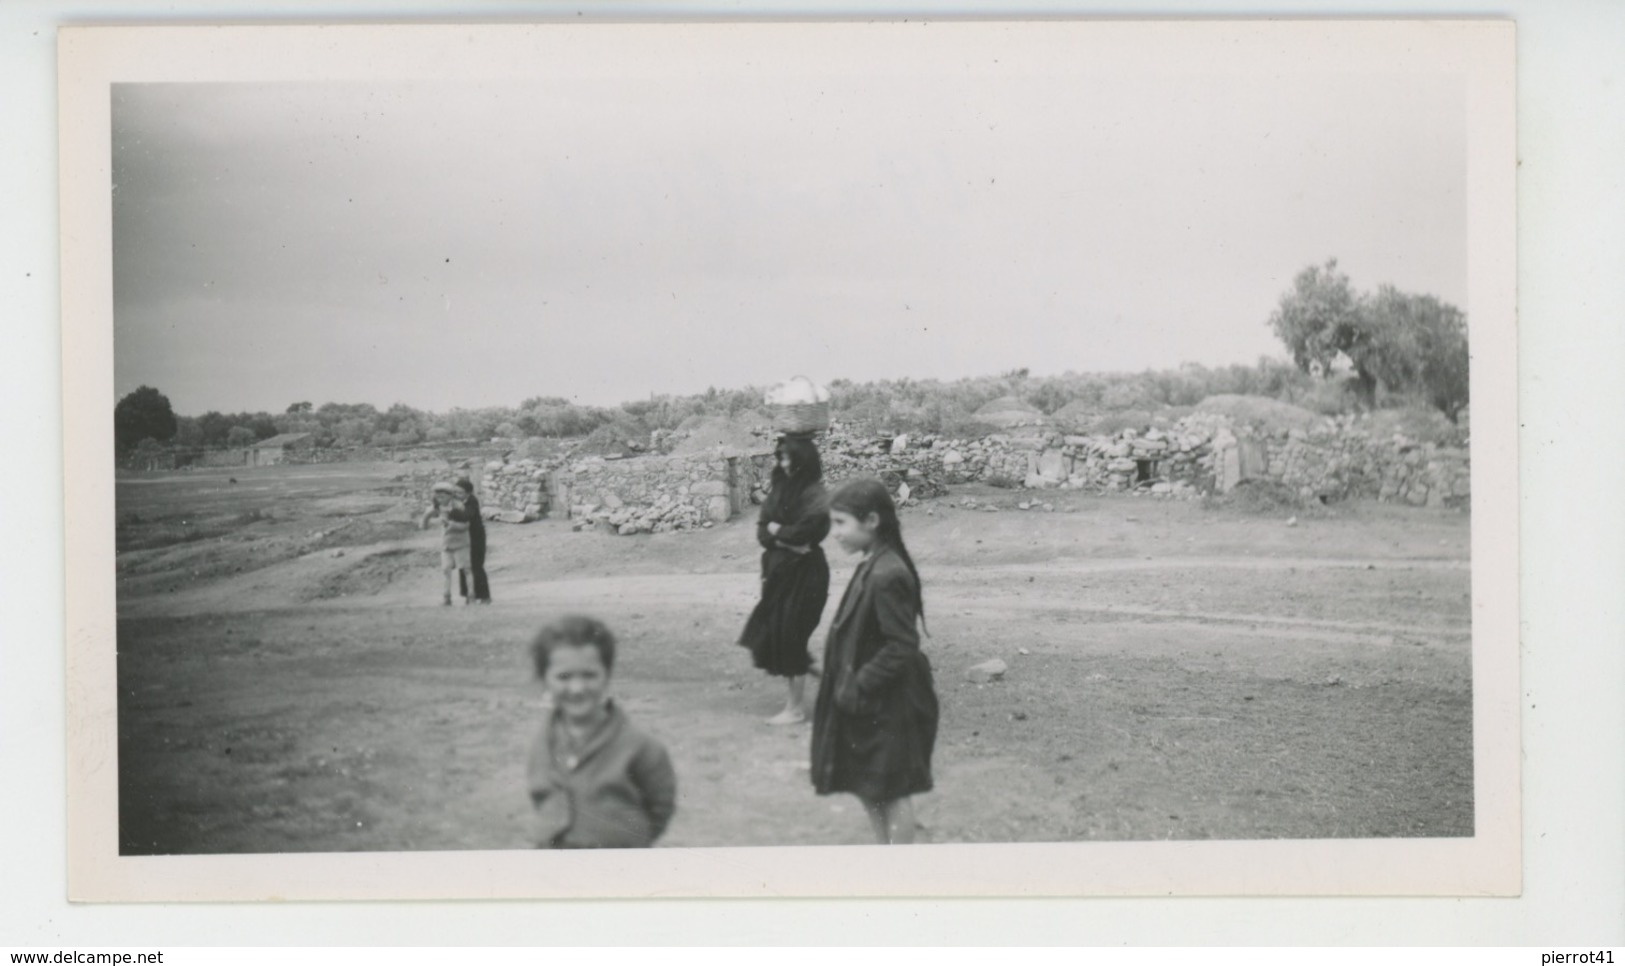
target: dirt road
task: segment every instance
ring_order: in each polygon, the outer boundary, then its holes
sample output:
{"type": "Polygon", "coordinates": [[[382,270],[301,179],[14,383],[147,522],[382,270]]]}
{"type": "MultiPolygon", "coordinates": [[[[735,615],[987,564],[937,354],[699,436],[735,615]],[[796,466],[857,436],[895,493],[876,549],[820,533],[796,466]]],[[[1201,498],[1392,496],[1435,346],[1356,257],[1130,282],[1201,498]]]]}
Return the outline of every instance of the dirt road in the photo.
{"type": "MultiPolygon", "coordinates": [[[[524,641],[544,618],[570,608],[606,618],[624,640],[614,688],[628,711],[669,744],[681,778],[680,811],[664,846],[857,843],[867,829],[855,800],[813,796],[806,776],[807,729],[763,725],[783,697],[778,684],[759,675],[733,641],[756,592],[753,534],[743,522],[696,533],[623,538],[570,531],[566,523],[492,527],[492,607],[440,608],[433,534],[416,532],[387,467],[341,465],[237,472],[120,480],[119,686],[122,847],[129,853],[503,848],[523,845],[523,754],[537,723],[539,695],[525,675],[524,641]]],[[[906,511],[903,524],[922,571],[943,715],[935,792],[920,799],[920,816],[932,841],[1467,835],[1472,833],[1468,519],[1458,513],[1352,505],[1288,526],[1281,520],[1126,497],[1054,496],[1055,513],[1014,510],[1019,494],[965,488],[949,499],[906,511]],[[963,670],[992,656],[1011,665],[1003,682],[971,685],[963,670]],[[999,513],[958,508],[963,494],[1006,505],[999,513]]],[[[851,562],[832,558],[837,597],[851,562]]]]}

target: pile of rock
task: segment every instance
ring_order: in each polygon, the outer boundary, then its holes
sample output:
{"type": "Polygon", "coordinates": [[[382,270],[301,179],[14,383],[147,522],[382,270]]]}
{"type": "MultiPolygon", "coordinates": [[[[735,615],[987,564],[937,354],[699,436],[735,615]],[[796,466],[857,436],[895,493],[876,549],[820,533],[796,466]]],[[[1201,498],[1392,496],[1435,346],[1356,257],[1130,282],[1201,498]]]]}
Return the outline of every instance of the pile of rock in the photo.
{"type": "Polygon", "coordinates": [[[650,506],[617,506],[589,504],[572,507],[572,530],[598,529],[622,535],[679,531],[708,528],[719,522],[708,516],[706,511],[663,494],[650,506]]]}
{"type": "Polygon", "coordinates": [[[648,447],[650,453],[661,455],[667,455],[671,453],[689,437],[688,433],[682,431],[656,428],[650,432],[648,447]]]}

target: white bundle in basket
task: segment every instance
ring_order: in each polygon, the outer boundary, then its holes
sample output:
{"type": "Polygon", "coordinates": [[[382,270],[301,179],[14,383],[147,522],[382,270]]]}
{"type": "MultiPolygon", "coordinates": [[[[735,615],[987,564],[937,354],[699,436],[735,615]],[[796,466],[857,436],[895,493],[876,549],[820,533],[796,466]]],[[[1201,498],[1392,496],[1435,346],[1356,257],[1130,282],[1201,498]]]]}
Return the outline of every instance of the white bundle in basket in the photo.
{"type": "Polygon", "coordinates": [[[775,428],[782,432],[793,433],[819,432],[828,429],[830,423],[829,392],[804,376],[796,376],[774,387],[766,394],[765,401],[774,414],[775,428]]]}

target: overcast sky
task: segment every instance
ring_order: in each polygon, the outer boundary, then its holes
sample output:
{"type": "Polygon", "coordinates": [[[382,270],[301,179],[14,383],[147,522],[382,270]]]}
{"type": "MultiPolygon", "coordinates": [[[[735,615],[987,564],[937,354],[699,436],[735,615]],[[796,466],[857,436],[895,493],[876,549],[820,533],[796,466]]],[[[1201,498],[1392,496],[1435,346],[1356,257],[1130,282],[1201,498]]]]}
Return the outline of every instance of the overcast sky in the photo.
{"type": "Polygon", "coordinates": [[[1459,79],[1444,75],[1088,73],[1064,60],[879,66],[859,54],[806,70],[727,58],[642,64],[625,75],[563,67],[546,81],[119,85],[113,97],[116,394],[153,384],[182,412],[285,409],[291,401],[401,403],[432,409],[517,404],[527,396],[560,395],[591,404],[776,381],[799,372],[815,378],[954,378],[1028,367],[1035,374],[1230,363],[1283,354],[1265,321],[1296,270],[1334,255],[1362,289],[1389,282],[1466,308],[1465,108],[1459,79]]]}

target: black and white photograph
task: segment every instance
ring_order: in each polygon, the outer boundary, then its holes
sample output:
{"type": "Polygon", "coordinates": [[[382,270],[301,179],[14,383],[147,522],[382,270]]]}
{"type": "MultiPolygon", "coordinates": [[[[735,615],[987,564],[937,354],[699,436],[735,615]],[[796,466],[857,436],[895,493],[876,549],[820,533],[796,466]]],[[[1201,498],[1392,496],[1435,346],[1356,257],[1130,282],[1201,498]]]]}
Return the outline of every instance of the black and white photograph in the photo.
{"type": "Polygon", "coordinates": [[[1511,255],[1511,32],[1491,24],[943,22],[83,31],[77,60],[104,68],[64,101],[64,217],[105,229],[64,261],[93,294],[64,293],[72,486],[96,495],[70,534],[70,687],[86,717],[75,846],[89,897],[131,897],[132,882],[207,856],[251,865],[222,898],[337,894],[276,862],[406,856],[422,883],[350,882],[357,898],[491,894],[432,870],[476,852],[511,876],[496,894],[574,894],[555,870],[599,866],[622,879],[581,894],[774,890],[778,893],[1515,893],[1518,879],[1516,467],[1511,255]]]}

